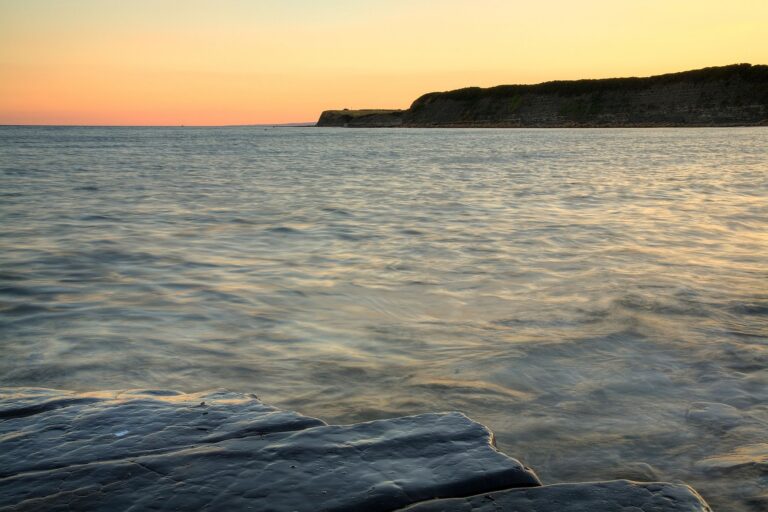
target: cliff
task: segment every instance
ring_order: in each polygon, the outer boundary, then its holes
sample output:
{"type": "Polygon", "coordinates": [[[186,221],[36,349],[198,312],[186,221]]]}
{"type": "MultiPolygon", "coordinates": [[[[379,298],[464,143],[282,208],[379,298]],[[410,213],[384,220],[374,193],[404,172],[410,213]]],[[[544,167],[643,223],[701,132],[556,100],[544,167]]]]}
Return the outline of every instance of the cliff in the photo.
{"type": "Polygon", "coordinates": [[[326,111],[321,116],[317,126],[380,127],[599,127],[724,126],[768,125],[768,65],[737,64],[642,78],[621,78],[549,82],[533,85],[505,85],[489,88],[471,87],[452,91],[428,93],[417,99],[407,111],[326,111]]]}
{"type": "Polygon", "coordinates": [[[368,127],[396,127],[402,125],[403,110],[329,110],[322,113],[316,126],[368,127]]]}

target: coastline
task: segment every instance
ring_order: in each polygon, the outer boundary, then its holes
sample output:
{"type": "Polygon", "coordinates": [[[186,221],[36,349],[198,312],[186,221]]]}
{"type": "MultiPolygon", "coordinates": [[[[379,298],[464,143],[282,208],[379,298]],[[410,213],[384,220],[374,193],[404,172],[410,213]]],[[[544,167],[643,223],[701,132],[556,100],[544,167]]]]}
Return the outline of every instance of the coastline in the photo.
{"type": "Polygon", "coordinates": [[[641,78],[634,77],[591,80],[555,81],[532,85],[504,85],[487,88],[471,87],[444,92],[427,93],[416,99],[408,109],[327,110],[321,113],[316,126],[352,127],[477,128],[582,128],[747,127],[768,125],[768,65],[737,64],[641,78]]]}
{"type": "Polygon", "coordinates": [[[666,128],[757,128],[768,127],[768,120],[755,123],[720,124],[662,123],[658,124],[644,123],[619,124],[584,123],[578,124],[545,125],[502,123],[463,123],[441,124],[406,124],[395,126],[360,126],[352,124],[343,126],[332,126],[316,124],[310,127],[323,128],[348,128],[352,129],[369,128],[380,129],[387,128],[410,129],[527,129],[639,129],[666,128]]]}

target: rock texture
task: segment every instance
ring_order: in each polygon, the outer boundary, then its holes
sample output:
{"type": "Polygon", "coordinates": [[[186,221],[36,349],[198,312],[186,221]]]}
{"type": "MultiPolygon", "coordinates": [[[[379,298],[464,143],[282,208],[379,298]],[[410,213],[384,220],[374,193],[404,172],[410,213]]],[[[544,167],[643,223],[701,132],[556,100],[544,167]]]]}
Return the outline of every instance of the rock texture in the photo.
{"type": "Polygon", "coordinates": [[[31,471],[47,470],[80,464],[115,460],[149,454],[168,452],[196,445],[217,443],[224,440],[299,430],[326,424],[322,421],[292,412],[284,412],[263,404],[252,396],[223,392],[196,394],[184,394],[171,391],[130,391],[111,393],[78,394],[48,390],[25,390],[20,393],[0,392],[0,478],[31,471]]]}
{"type": "Polygon", "coordinates": [[[413,512],[496,512],[500,511],[517,512],[711,512],[711,510],[697,493],[688,486],[678,484],[658,483],[640,483],[623,480],[606,482],[550,485],[536,488],[504,491],[457,499],[437,500],[409,507],[404,511],[413,512]]]}
{"type": "Polygon", "coordinates": [[[79,395],[46,390],[0,391],[2,400],[0,430],[0,510],[273,510],[277,511],[342,510],[388,511],[433,498],[463,496],[505,488],[541,485],[533,472],[493,448],[491,431],[458,413],[429,414],[343,426],[328,426],[318,420],[264,406],[254,397],[230,393],[187,395],[173,392],[139,391],[79,395]]]}
{"type": "Polygon", "coordinates": [[[489,88],[474,87],[445,92],[425,94],[416,100],[409,109],[380,117],[365,115],[366,111],[330,111],[321,114],[318,126],[379,127],[403,126],[408,127],[623,127],[768,125],[768,65],[738,64],[643,78],[627,78],[549,82],[536,85],[506,85],[489,88]]]}
{"type": "Polygon", "coordinates": [[[476,511],[558,512],[581,511],[705,512],[710,510],[696,492],[684,485],[622,481],[544,486],[530,469],[494,449],[492,432],[459,413],[436,413],[334,427],[319,420],[266,406],[254,396],[228,392],[193,394],[152,390],[87,393],[82,394],[42,389],[0,389],[0,511],[143,511],[147,510],[260,511],[476,511]]]}

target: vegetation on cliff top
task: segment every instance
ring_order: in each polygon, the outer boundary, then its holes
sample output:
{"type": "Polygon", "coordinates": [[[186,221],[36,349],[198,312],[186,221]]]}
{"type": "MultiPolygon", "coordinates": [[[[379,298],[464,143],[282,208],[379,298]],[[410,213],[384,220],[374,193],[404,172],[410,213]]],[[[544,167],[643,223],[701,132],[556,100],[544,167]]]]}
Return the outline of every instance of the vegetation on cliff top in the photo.
{"type": "Polygon", "coordinates": [[[394,114],[398,113],[403,112],[403,110],[393,109],[367,109],[355,110],[343,109],[341,110],[332,110],[324,111],[328,114],[343,116],[347,116],[351,118],[357,118],[372,115],[383,115],[394,114]]]}
{"type": "Polygon", "coordinates": [[[768,125],[768,65],[735,64],[641,78],[636,77],[547,82],[533,85],[502,85],[488,88],[472,87],[450,91],[428,93],[417,99],[408,110],[359,110],[325,111],[320,118],[317,126],[376,127],[558,127],[593,126],[597,127],[638,126],[743,126],[768,125]]]}
{"type": "MultiPolygon", "coordinates": [[[[473,101],[485,98],[507,98],[527,94],[555,94],[563,96],[573,96],[610,91],[630,91],[666,85],[679,82],[706,82],[726,80],[740,80],[746,82],[760,82],[768,84],[768,65],[735,64],[727,66],[714,67],[642,78],[638,77],[599,79],[587,79],[568,81],[553,81],[530,85],[503,85],[487,88],[471,87],[445,92],[432,92],[423,95],[413,102],[411,109],[416,108],[437,98],[461,101],[473,101]]],[[[768,86],[765,99],[768,104],[768,86]]]]}

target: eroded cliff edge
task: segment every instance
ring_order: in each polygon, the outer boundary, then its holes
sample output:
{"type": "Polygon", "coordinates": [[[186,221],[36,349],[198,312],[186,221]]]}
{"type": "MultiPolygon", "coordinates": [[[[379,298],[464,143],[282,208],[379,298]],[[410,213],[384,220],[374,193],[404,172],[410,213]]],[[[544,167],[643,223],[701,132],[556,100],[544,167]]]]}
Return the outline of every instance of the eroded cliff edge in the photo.
{"type": "Polygon", "coordinates": [[[489,88],[472,87],[445,92],[433,92],[421,96],[406,110],[347,110],[323,112],[316,126],[373,127],[654,127],[677,126],[745,126],[768,125],[768,65],[737,64],[642,78],[622,78],[549,82],[533,85],[505,85],[489,88]]]}
{"type": "Polygon", "coordinates": [[[404,110],[345,110],[328,110],[323,112],[316,126],[366,127],[397,127],[402,125],[403,116],[404,110]]]}

